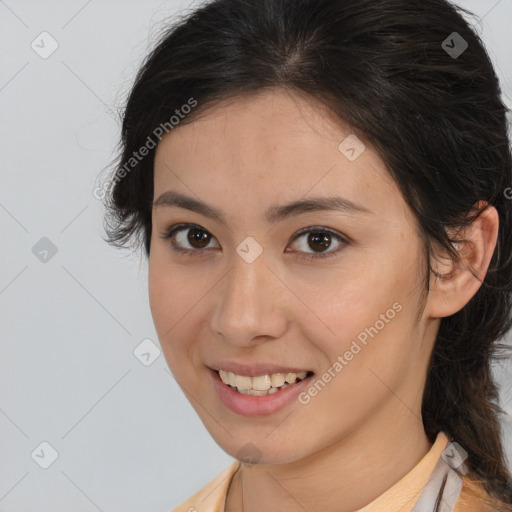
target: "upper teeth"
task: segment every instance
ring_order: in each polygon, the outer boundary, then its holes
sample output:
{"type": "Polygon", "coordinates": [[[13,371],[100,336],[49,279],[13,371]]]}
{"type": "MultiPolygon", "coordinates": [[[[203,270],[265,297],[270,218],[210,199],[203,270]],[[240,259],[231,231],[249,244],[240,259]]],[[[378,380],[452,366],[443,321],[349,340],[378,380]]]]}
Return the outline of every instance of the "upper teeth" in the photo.
{"type": "Polygon", "coordinates": [[[304,371],[299,373],[276,373],[263,375],[254,377],[238,375],[231,372],[220,370],[219,375],[224,383],[244,390],[255,389],[253,390],[264,391],[269,390],[271,387],[275,388],[283,386],[285,382],[292,385],[297,379],[301,380],[305,378],[308,372],[304,371]]]}

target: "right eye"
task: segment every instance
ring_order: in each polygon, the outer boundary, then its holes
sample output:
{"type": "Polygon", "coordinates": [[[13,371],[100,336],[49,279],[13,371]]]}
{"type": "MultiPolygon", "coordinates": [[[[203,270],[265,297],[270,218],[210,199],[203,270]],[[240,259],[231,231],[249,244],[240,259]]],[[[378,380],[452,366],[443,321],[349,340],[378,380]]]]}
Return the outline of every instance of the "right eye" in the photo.
{"type": "Polygon", "coordinates": [[[172,226],[159,236],[164,239],[170,239],[170,245],[173,250],[177,252],[197,256],[204,256],[204,249],[214,237],[206,230],[200,226],[193,224],[181,223],[172,226]],[[184,247],[188,243],[190,248],[184,247]]]}

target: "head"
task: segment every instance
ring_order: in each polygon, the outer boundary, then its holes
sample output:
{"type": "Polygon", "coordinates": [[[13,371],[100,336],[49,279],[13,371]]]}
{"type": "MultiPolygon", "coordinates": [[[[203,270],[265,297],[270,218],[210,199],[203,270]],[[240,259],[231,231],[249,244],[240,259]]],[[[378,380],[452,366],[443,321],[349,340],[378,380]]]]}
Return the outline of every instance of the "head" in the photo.
{"type": "Polygon", "coordinates": [[[140,70],[124,111],[119,170],[133,157],[133,165],[116,183],[107,199],[109,243],[122,246],[134,240],[148,256],[150,302],[155,326],[169,367],[215,440],[234,457],[247,441],[257,446],[262,462],[278,464],[303,459],[338,440],[376,424],[386,428],[391,417],[404,417],[404,424],[421,423],[430,440],[442,429],[468,450],[470,471],[498,498],[511,502],[509,476],[503,460],[495,386],[489,366],[499,353],[498,341],[511,326],[512,251],[511,206],[506,191],[511,185],[511,157],[498,81],[483,45],[454,7],[444,1],[354,0],[216,0],[169,29],[140,70]],[[227,410],[210,386],[211,368],[220,369],[225,361],[274,364],[311,371],[318,380],[329,372],[331,380],[315,392],[306,391],[292,407],[294,421],[283,422],[271,437],[280,414],[246,417],[227,410]],[[443,50],[442,41],[456,31],[469,45],[457,58],[443,50]],[[325,207],[328,199],[339,198],[336,208],[325,207]],[[142,147],[146,148],[140,160],[131,156],[142,147]],[[301,201],[302,208],[283,207],[301,201]],[[406,414],[402,402],[412,405],[406,414]]]}

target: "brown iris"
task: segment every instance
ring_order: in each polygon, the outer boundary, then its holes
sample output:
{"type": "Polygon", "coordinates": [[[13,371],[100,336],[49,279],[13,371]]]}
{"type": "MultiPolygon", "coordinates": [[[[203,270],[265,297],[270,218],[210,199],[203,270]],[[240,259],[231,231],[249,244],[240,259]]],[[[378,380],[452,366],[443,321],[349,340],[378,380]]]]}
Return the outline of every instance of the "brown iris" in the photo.
{"type": "Polygon", "coordinates": [[[200,248],[207,246],[212,236],[204,230],[197,228],[190,228],[188,232],[187,238],[189,242],[193,247],[200,248]],[[199,245],[194,245],[195,242],[199,245]]]}

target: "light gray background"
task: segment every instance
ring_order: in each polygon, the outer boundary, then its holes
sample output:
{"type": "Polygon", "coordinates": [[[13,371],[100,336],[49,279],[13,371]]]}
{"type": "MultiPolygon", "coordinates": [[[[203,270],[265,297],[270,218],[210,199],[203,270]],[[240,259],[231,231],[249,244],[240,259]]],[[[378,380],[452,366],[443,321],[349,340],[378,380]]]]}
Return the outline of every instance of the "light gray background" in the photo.
{"type": "MultiPolygon", "coordinates": [[[[234,460],[214,443],[172,377],[162,355],[146,367],[132,353],[142,340],[149,338],[158,346],[147,296],[146,263],[110,247],[102,239],[102,204],[92,195],[100,174],[114,156],[119,129],[112,112],[121,106],[136,71],[168,17],[199,2],[98,0],[48,1],[0,0],[0,37],[2,52],[0,75],[1,160],[0,213],[1,244],[0,293],[0,512],[168,511],[207,483],[234,460]],[[48,59],[42,59],[30,46],[43,30],[49,32],[60,46],[48,59]],[[31,250],[45,236],[57,247],[57,253],[44,264],[31,250]],[[51,453],[39,444],[45,440],[59,453],[56,461],[46,470],[37,465],[51,453]]],[[[512,99],[512,0],[459,1],[482,18],[476,24],[498,69],[506,96],[512,99]]],[[[512,413],[511,367],[499,369],[503,402],[512,413]]],[[[512,423],[509,416],[505,422],[507,451],[511,456],[512,423]]]]}

